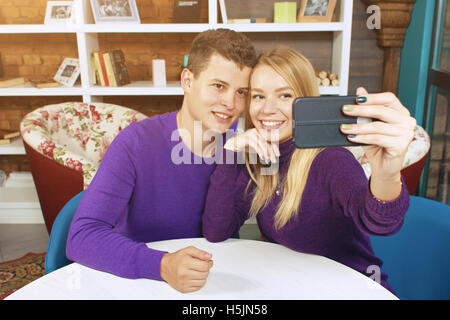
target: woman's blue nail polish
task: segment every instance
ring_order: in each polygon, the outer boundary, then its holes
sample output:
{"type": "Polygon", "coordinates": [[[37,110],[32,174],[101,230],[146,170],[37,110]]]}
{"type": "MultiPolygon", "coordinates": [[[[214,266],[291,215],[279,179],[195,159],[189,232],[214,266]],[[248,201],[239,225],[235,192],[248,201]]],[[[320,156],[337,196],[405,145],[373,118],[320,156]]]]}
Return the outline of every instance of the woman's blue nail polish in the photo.
{"type": "Polygon", "coordinates": [[[357,102],[359,103],[363,103],[367,102],[367,97],[363,96],[359,96],[361,97],[357,97],[357,102]]]}
{"type": "Polygon", "coordinates": [[[356,135],[352,134],[347,136],[352,139],[356,138],[356,135]]]}

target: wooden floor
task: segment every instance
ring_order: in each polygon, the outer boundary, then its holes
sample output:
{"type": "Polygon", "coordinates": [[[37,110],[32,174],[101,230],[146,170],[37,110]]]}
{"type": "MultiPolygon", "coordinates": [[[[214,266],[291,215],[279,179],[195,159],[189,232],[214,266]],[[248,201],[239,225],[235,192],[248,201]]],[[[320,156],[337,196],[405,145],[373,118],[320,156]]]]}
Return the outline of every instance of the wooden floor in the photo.
{"type": "MultiPolygon", "coordinates": [[[[45,252],[47,249],[49,237],[44,224],[0,224],[0,262],[12,260],[19,258],[30,252],[37,253],[45,252]]],[[[240,237],[244,239],[259,240],[259,231],[256,224],[245,224],[240,231],[240,237]]]]}
{"type": "Polygon", "coordinates": [[[37,253],[46,252],[49,238],[49,236],[44,224],[0,224],[0,262],[7,261],[19,258],[30,252],[37,253]]]}

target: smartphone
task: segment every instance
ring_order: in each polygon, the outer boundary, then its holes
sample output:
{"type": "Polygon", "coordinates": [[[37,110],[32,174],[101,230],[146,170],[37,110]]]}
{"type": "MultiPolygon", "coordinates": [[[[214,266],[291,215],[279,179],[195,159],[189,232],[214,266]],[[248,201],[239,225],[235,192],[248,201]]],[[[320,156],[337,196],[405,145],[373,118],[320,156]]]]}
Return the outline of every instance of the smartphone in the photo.
{"type": "Polygon", "coordinates": [[[321,97],[308,97],[296,98],[293,103],[293,137],[296,148],[315,148],[324,147],[353,146],[364,145],[360,143],[355,143],[348,140],[346,135],[340,131],[341,124],[362,124],[371,122],[373,120],[369,118],[347,116],[342,111],[342,107],[347,104],[352,105],[356,105],[356,96],[323,96],[321,97]]]}

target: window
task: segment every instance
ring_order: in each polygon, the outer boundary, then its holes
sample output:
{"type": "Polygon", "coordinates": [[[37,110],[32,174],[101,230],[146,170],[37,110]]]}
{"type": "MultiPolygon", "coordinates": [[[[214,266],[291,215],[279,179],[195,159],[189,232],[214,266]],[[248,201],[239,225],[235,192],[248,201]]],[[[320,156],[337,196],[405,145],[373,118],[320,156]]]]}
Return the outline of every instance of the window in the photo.
{"type": "Polygon", "coordinates": [[[435,12],[435,22],[433,34],[433,39],[431,59],[428,81],[427,103],[425,107],[425,119],[424,126],[426,130],[430,135],[431,141],[431,148],[430,155],[428,159],[421,186],[421,195],[445,203],[450,204],[450,188],[449,181],[450,159],[450,59],[449,51],[450,47],[450,0],[438,0],[435,12]]]}

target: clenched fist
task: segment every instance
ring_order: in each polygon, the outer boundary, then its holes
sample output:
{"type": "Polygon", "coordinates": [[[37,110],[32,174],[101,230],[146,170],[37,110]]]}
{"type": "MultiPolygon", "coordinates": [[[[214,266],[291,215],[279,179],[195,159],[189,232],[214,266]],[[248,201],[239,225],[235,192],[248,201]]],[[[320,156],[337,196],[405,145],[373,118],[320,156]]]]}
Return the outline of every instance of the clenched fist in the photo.
{"type": "Polygon", "coordinates": [[[166,253],[161,260],[161,276],[164,281],[177,290],[183,293],[196,291],[203,287],[209,274],[209,271],[213,265],[212,255],[193,246],[189,246],[172,253],[166,253]]]}

